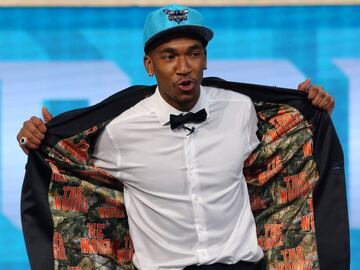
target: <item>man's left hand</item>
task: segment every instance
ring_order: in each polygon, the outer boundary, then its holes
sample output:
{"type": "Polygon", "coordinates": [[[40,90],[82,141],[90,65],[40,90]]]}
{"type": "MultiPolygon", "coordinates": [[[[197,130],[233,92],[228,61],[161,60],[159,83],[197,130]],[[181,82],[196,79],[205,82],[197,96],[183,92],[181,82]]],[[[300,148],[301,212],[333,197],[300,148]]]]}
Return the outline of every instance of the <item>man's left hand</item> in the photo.
{"type": "Polygon", "coordinates": [[[330,115],[332,112],[335,106],[335,102],[333,97],[328,93],[320,86],[315,85],[311,84],[311,80],[307,78],[307,80],[303,82],[298,85],[298,90],[304,91],[308,93],[308,98],[312,103],[313,105],[318,107],[324,110],[330,115]]]}

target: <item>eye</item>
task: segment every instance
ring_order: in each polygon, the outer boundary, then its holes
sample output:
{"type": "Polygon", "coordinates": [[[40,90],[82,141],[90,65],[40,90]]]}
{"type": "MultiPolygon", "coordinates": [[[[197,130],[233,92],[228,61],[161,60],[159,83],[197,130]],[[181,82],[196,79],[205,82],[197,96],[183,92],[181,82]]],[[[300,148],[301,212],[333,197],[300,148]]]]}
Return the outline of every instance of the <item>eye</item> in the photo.
{"type": "Polygon", "coordinates": [[[190,54],[191,57],[196,57],[200,56],[200,52],[196,51],[192,52],[190,54]]]}
{"type": "Polygon", "coordinates": [[[170,61],[170,60],[174,60],[175,59],[175,55],[171,54],[166,54],[162,56],[162,59],[170,61]]]}

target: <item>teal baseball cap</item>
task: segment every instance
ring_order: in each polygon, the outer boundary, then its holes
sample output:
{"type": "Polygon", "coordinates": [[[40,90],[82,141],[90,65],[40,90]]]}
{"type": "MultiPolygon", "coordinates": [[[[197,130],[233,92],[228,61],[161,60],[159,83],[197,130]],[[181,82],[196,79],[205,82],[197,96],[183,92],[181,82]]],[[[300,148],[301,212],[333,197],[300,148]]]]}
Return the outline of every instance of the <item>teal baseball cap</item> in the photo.
{"type": "Polygon", "coordinates": [[[180,5],[175,4],[171,4],[151,12],[147,17],[145,21],[143,38],[144,42],[144,50],[146,54],[151,48],[153,48],[167,40],[178,37],[187,36],[199,38],[205,47],[212,38],[213,36],[213,31],[204,25],[204,19],[200,12],[194,9],[180,5]]]}

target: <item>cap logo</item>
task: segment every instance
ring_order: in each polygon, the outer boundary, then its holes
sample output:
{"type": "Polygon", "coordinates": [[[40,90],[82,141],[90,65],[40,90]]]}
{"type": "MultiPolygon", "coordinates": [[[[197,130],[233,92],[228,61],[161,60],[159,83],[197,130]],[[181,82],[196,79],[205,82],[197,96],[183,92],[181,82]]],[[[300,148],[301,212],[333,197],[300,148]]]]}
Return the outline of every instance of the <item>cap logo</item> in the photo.
{"type": "Polygon", "coordinates": [[[168,20],[170,21],[174,21],[179,24],[181,22],[188,19],[187,15],[188,13],[188,9],[174,10],[164,9],[163,12],[168,15],[168,20]]]}

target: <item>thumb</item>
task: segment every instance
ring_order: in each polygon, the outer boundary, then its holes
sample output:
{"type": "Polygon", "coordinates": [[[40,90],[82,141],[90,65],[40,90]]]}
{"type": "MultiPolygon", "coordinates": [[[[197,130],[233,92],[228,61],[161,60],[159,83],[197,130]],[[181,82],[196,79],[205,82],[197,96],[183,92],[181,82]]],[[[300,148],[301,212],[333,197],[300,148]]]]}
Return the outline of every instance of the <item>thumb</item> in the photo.
{"type": "Polygon", "coordinates": [[[50,121],[53,117],[51,113],[49,112],[45,106],[43,107],[42,108],[42,113],[44,120],[46,123],[50,121]]]}
{"type": "Polygon", "coordinates": [[[311,78],[306,79],[304,82],[303,82],[298,85],[298,90],[305,91],[309,90],[308,89],[308,87],[311,83],[311,78]]]}

